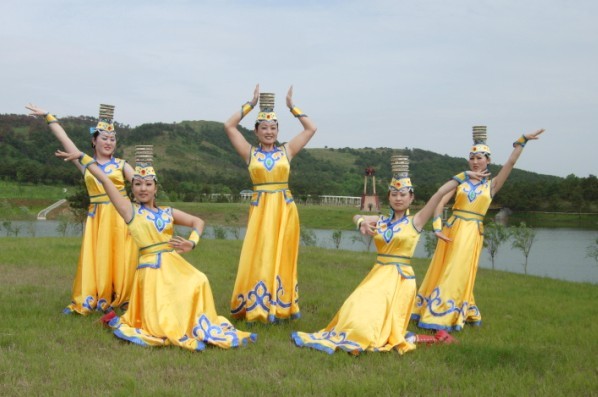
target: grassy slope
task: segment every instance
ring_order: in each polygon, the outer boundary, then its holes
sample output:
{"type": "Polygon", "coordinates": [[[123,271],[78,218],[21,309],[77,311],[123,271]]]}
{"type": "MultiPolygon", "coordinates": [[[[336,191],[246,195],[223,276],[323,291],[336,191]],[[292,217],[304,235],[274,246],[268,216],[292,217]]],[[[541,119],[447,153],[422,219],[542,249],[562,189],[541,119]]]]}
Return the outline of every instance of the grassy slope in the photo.
{"type": "MultiPolygon", "coordinates": [[[[394,353],[365,355],[355,358],[343,353],[331,355],[295,347],[288,338],[292,330],[314,331],[326,325],[342,302],[369,270],[374,260],[373,254],[309,248],[301,248],[299,268],[302,320],[275,326],[254,326],[251,331],[258,333],[257,343],[238,350],[226,351],[210,348],[202,353],[189,353],[176,348],[149,349],[121,342],[100,326],[97,314],[86,318],[60,315],[60,311],[68,301],[80,243],[78,238],[3,238],[0,253],[0,317],[0,395],[151,395],[170,396],[193,395],[328,395],[351,396],[374,395],[444,395],[448,396],[513,395],[597,395],[598,344],[594,341],[598,330],[597,289],[595,285],[559,281],[480,269],[476,289],[476,300],[485,319],[482,328],[467,328],[457,335],[460,345],[422,347],[401,357],[394,353]]],[[[219,313],[227,315],[240,247],[240,241],[205,240],[186,258],[209,277],[219,313]]],[[[416,260],[415,273],[421,277],[425,270],[425,261],[416,260]]]]}

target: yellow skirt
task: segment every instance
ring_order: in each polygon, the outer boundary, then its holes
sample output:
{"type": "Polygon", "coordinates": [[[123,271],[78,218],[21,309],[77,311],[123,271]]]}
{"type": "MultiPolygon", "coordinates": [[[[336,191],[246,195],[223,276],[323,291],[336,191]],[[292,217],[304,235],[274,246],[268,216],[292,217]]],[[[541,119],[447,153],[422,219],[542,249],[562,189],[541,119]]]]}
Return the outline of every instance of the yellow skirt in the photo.
{"type": "Polygon", "coordinates": [[[91,204],[85,226],[77,270],[72,289],[71,303],[62,311],[66,314],[75,313],[86,315],[95,310],[102,311],[120,307],[125,308],[130,296],[134,275],[137,265],[138,249],[125,223],[112,204],[91,204]]]}
{"type": "Polygon", "coordinates": [[[426,329],[457,331],[461,330],[465,324],[476,325],[481,325],[481,314],[475,302],[473,293],[480,255],[483,248],[483,226],[480,222],[452,217],[443,231],[452,241],[448,243],[442,240],[438,241],[437,247],[425,277],[419,289],[411,318],[417,322],[418,327],[426,329]]]}
{"type": "Polygon", "coordinates": [[[300,317],[298,299],[297,264],[300,232],[298,212],[289,190],[257,194],[250,208],[248,226],[242,249],[236,280],[231,300],[231,317],[252,322],[256,321],[273,323],[283,319],[296,318],[300,317]]]}
{"type": "Polygon", "coordinates": [[[411,266],[391,264],[377,264],[344,303],[330,323],[323,329],[315,333],[293,332],[292,337],[296,345],[324,351],[330,354],[337,350],[342,350],[354,354],[358,354],[364,351],[389,351],[394,350],[401,354],[415,349],[415,345],[405,339],[410,318],[411,310],[415,297],[416,287],[415,280],[411,266]]]}
{"type": "Polygon", "coordinates": [[[153,254],[143,255],[140,259],[128,310],[122,317],[116,317],[110,321],[110,326],[114,328],[114,334],[120,338],[144,346],[156,346],[175,345],[189,350],[198,351],[204,350],[207,345],[213,345],[226,349],[240,346],[256,340],[256,335],[235,329],[228,319],[217,314],[211,289],[207,277],[174,251],[166,251],[153,254]]]}

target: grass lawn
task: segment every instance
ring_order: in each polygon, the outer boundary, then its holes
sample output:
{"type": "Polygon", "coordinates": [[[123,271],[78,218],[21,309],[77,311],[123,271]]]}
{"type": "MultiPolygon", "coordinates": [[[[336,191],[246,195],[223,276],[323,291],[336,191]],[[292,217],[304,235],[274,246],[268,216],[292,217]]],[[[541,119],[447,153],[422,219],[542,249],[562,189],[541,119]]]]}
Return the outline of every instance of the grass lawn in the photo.
{"type": "MultiPolygon", "coordinates": [[[[325,326],[345,299],[373,265],[375,254],[307,247],[301,247],[299,266],[302,319],[274,326],[256,325],[250,329],[259,335],[256,344],[233,350],[208,349],[198,354],[176,348],[145,348],[120,341],[98,323],[99,314],[86,317],[61,315],[61,310],[68,303],[80,245],[80,238],[1,238],[0,245],[0,396],[40,395],[83,396],[182,396],[186,395],[311,396],[580,396],[598,395],[598,307],[598,285],[574,283],[480,269],[476,287],[476,301],[483,315],[483,325],[454,334],[461,343],[454,345],[421,347],[403,356],[393,353],[367,353],[355,358],[341,351],[333,355],[295,347],[289,339],[293,330],[315,331],[325,326]]],[[[202,240],[197,250],[187,254],[187,259],[207,275],[210,280],[219,313],[228,317],[228,306],[242,242],[225,240],[202,240]]],[[[416,260],[414,267],[419,280],[424,276],[427,260],[416,260]]],[[[248,329],[243,322],[237,322],[237,328],[248,329]]]]}

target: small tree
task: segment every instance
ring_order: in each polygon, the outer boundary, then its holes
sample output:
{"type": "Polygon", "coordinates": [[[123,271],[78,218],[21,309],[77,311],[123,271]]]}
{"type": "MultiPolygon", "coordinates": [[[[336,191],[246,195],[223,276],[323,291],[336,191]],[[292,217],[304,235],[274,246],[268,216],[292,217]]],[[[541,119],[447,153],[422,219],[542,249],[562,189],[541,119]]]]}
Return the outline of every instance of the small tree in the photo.
{"type": "Polygon", "coordinates": [[[238,224],[239,222],[239,218],[237,214],[233,213],[230,213],[226,215],[225,220],[229,226],[229,230],[230,230],[234,238],[238,240],[240,237],[240,228],[238,224]]]}
{"type": "Polygon", "coordinates": [[[366,247],[366,251],[370,252],[370,248],[373,240],[373,237],[367,234],[365,235],[361,235],[363,234],[359,233],[356,235],[352,236],[352,240],[354,243],[357,242],[361,242],[366,247]]]}
{"type": "Polygon", "coordinates": [[[304,246],[316,246],[316,238],[315,234],[312,230],[304,228],[300,228],[300,239],[304,246]]]}
{"type": "Polygon", "coordinates": [[[525,259],[524,266],[524,273],[527,274],[528,257],[535,238],[535,231],[531,228],[526,225],[525,222],[521,222],[519,226],[511,228],[511,234],[513,237],[512,248],[516,248],[522,251],[524,255],[525,259]]]}
{"type": "Polygon", "coordinates": [[[332,240],[334,245],[336,249],[339,249],[342,238],[342,231],[340,230],[336,230],[332,232],[332,240]]]}
{"type": "Polygon", "coordinates": [[[226,229],[223,227],[218,225],[214,225],[213,228],[214,238],[223,240],[226,239],[226,234],[227,236],[226,229]]]}
{"type": "Polygon", "coordinates": [[[597,263],[598,261],[598,238],[596,238],[595,242],[591,243],[586,249],[586,257],[591,258],[593,258],[597,263]]]}
{"type": "Polygon", "coordinates": [[[492,269],[495,269],[495,259],[499,246],[508,239],[510,234],[509,229],[505,226],[499,223],[490,222],[485,226],[484,237],[484,247],[486,247],[491,259],[492,265],[492,269]]]}

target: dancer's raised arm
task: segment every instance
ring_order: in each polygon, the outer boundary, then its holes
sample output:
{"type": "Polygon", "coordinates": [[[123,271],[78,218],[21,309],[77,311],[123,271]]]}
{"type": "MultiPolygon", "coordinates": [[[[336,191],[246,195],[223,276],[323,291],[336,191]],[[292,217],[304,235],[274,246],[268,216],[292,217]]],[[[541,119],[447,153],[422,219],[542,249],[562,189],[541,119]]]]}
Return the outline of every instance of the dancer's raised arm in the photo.
{"type": "Polygon", "coordinates": [[[293,93],[293,86],[291,86],[286,97],[286,105],[294,116],[299,119],[300,122],[304,129],[286,144],[289,159],[292,159],[310,140],[314,135],[317,130],[316,126],[310,118],[294,105],[292,97],[293,93]]]}
{"type": "Polygon", "coordinates": [[[251,145],[240,132],[238,129],[238,125],[242,119],[244,117],[257,105],[259,97],[259,84],[257,84],[255,88],[252,100],[245,103],[241,106],[241,111],[236,111],[224,124],[224,128],[227,135],[233,146],[242,158],[247,162],[249,161],[249,153],[251,145]]]}

